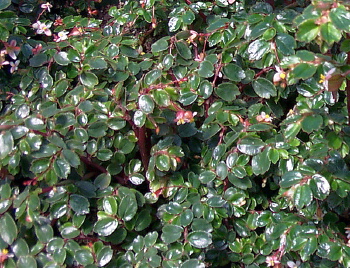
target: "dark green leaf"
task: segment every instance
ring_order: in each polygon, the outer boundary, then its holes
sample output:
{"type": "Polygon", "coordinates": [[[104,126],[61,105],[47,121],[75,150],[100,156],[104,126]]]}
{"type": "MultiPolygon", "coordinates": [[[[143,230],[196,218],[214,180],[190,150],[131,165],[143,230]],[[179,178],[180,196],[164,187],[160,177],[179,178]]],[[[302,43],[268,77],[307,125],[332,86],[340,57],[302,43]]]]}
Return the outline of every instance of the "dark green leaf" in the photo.
{"type": "Polygon", "coordinates": [[[270,43],[264,40],[259,39],[254,41],[248,46],[247,52],[249,56],[249,60],[252,60],[256,61],[261,59],[266,53],[270,51],[270,43]]]}
{"type": "Polygon", "coordinates": [[[308,20],[306,20],[306,21],[299,25],[299,27],[298,31],[296,35],[297,40],[304,42],[310,42],[314,40],[317,36],[320,30],[320,26],[314,23],[316,22],[312,19],[308,20]]]}
{"type": "Polygon", "coordinates": [[[347,32],[350,32],[350,12],[346,10],[346,8],[342,5],[335,8],[331,9],[329,16],[331,20],[331,21],[339,30],[343,30],[347,32]]]}
{"type": "Polygon", "coordinates": [[[0,133],[0,160],[4,159],[7,156],[12,152],[14,146],[14,142],[13,137],[10,131],[5,131],[7,132],[0,133]]]}
{"type": "Polygon", "coordinates": [[[59,52],[55,54],[54,53],[54,58],[56,62],[60,65],[64,65],[63,66],[67,65],[72,62],[68,59],[68,54],[69,53],[61,51],[63,52],[59,52]]]}
{"type": "Polygon", "coordinates": [[[186,43],[182,41],[179,41],[175,43],[176,48],[180,56],[184,58],[185,59],[190,59],[192,58],[192,54],[190,49],[189,48],[186,44],[186,43]]]}
{"type": "Polygon", "coordinates": [[[17,237],[17,233],[18,231],[17,226],[14,220],[8,212],[7,212],[1,216],[0,221],[0,225],[2,230],[0,233],[0,237],[1,237],[3,241],[10,245],[11,245],[16,238],[17,237]]]}
{"type": "Polygon", "coordinates": [[[180,238],[182,234],[183,230],[184,229],[180,226],[168,224],[166,224],[162,229],[162,233],[161,237],[164,242],[164,243],[169,244],[174,242],[180,238]]]}
{"type": "Polygon", "coordinates": [[[95,232],[102,236],[108,236],[110,235],[117,229],[118,225],[118,221],[115,219],[111,217],[107,217],[97,221],[94,226],[94,232],[95,232]]]}
{"type": "Polygon", "coordinates": [[[85,86],[89,88],[91,88],[95,86],[99,83],[98,78],[96,75],[90,72],[83,72],[80,76],[80,82],[85,86]]]}
{"type": "Polygon", "coordinates": [[[265,143],[260,139],[255,137],[251,137],[249,136],[247,137],[242,139],[237,146],[238,150],[245,154],[250,155],[254,155],[258,154],[265,145],[265,143]]]}
{"type": "Polygon", "coordinates": [[[257,95],[263,98],[268,99],[272,96],[276,96],[277,95],[277,91],[276,88],[272,82],[264,78],[259,77],[259,78],[254,81],[253,84],[254,91],[255,91],[257,95]]]}
{"type": "Polygon", "coordinates": [[[211,244],[212,242],[212,238],[211,234],[203,231],[195,231],[188,234],[187,239],[191,245],[197,248],[205,248],[211,244]]]}
{"type": "Polygon", "coordinates": [[[225,76],[227,76],[228,79],[235,82],[239,82],[246,77],[245,73],[241,67],[235,64],[231,63],[229,63],[223,67],[223,72],[225,76]]]}
{"type": "Polygon", "coordinates": [[[280,186],[283,188],[288,188],[295,185],[296,184],[300,182],[303,177],[303,175],[298,171],[290,171],[286,173],[282,176],[280,183],[280,186]]]}
{"type": "Polygon", "coordinates": [[[90,208],[89,210],[90,204],[87,198],[83,196],[76,194],[72,194],[70,197],[69,204],[70,206],[77,215],[81,215],[88,214],[90,210],[90,208]]]}
{"type": "Polygon", "coordinates": [[[212,63],[210,61],[204,60],[200,65],[198,71],[199,76],[207,78],[213,76],[214,74],[214,67],[212,63]]]}

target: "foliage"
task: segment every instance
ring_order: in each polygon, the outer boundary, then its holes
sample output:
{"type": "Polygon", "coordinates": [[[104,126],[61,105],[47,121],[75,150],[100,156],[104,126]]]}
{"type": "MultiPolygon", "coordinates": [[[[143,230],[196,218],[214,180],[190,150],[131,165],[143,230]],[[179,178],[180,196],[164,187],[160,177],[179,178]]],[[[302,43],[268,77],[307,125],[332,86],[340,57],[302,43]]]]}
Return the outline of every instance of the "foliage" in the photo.
{"type": "Polygon", "coordinates": [[[349,227],[350,184],[349,157],[350,134],[347,105],[349,96],[350,6],[347,1],[275,1],[263,2],[230,0],[204,1],[165,1],[161,0],[129,1],[54,1],[50,3],[39,1],[0,0],[0,161],[1,174],[0,193],[0,267],[218,267],[223,266],[246,267],[350,267],[349,227]]]}

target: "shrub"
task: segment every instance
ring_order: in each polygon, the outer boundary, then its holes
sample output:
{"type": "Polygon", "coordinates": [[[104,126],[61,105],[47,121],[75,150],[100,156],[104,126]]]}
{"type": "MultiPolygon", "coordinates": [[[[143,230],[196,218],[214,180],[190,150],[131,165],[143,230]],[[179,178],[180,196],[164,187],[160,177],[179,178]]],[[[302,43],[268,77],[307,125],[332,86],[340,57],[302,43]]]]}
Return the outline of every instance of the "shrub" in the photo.
{"type": "Polygon", "coordinates": [[[238,267],[350,267],[349,228],[350,181],[349,160],[350,129],[348,123],[349,99],[350,4],[342,1],[301,1],[265,2],[225,0],[206,2],[185,0],[181,1],[55,1],[48,3],[37,1],[1,0],[0,5],[0,99],[0,161],[1,172],[0,195],[0,267],[221,267],[225,266],[238,267]]]}

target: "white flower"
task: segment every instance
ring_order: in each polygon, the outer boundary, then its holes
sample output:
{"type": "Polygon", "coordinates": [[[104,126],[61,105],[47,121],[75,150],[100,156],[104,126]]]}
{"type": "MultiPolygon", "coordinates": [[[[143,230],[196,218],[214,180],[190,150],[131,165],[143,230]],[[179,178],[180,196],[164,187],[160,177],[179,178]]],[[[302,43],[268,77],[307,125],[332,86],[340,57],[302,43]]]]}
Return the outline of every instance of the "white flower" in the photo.
{"type": "Polygon", "coordinates": [[[287,264],[288,267],[291,268],[298,268],[300,265],[300,261],[292,262],[294,261],[288,261],[287,264]]]}
{"type": "Polygon", "coordinates": [[[49,9],[53,7],[49,2],[46,3],[41,5],[41,9],[42,8],[48,11],[48,12],[52,11],[49,9]]]}
{"type": "Polygon", "coordinates": [[[11,70],[10,68],[10,73],[14,73],[17,69],[18,71],[18,66],[20,62],[21,61],[17,60],[14,62],[10,62],[11,70]]]}
{"type": "Polygon", "coordinates": [[[258,122],[272,122],[273,118],[269,115],[264,112],[261,112],[261,114],[259,114],[256,118],[258,122]]]}
{"type": "Polygon", "coordinates": [[[58,38],[55,39],[56,43],[57,42],[63,41],[68,39],[68,34],[67,36],[68,32],[66,31],[62,31],[58,33],[57,36],[58,38]]]}
{"type": "Polygon", "coordinates": [[[346,229],[345,234],[347,235],[347,239],[350,239],[350,228],[348,227],[344,228],[346,229]]]}
{"type": "Polygon", "coordinates": [[[48,36],[51,36],[52,34],[50,29],[48,28],[52,27],[47,25],[44,23],[40,23],[42,22],[38,21],[31,26],[35,29],[36,29],[36,33],[39,34],[43,34],[43,33],[48,36]]]}

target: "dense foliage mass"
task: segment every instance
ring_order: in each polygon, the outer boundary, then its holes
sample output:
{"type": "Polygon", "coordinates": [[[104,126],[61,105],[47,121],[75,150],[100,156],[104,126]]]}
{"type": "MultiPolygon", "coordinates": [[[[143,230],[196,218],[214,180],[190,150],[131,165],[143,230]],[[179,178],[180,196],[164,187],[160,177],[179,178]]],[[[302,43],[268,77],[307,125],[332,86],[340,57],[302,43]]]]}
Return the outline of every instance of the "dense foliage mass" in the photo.
{"type": "Polygon", "coordinates": [[[83,1],[0,0],[0,267],[223,267],[350,267],[350,177],[349,162],[350,128],[348,122],[350,90],[350,5],[348,1],[274,1],[262,2],[238,0],[199,1],[195,0],[83,1]]]}

